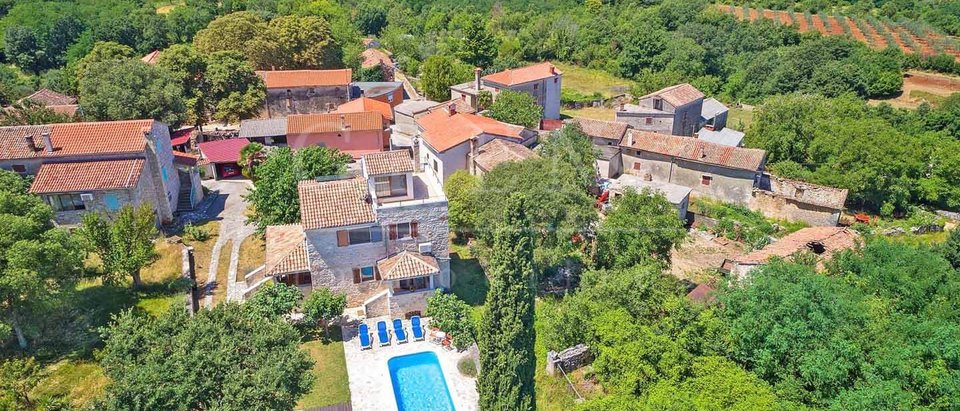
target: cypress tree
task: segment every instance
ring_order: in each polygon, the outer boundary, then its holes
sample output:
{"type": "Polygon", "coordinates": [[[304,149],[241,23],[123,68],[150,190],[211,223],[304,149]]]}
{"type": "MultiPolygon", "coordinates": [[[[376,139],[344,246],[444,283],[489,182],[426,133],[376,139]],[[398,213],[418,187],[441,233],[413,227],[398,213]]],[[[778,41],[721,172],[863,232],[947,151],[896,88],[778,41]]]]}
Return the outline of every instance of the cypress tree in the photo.
{"type": "Polygon", "coordinates": [[[479,327],[479,349],[481,370],[478,380],[479,401],[480,409],[486,411],[531,411],[536,409],[534,383],[535,366],[534,345],[535,336],[534,323],[534,295],[533,241],[531,236],[529,222],[524,211],[523,199],[515,193],[508,202],[503,223],[495,231],[489,269],[491,280],[483,320],[479,327]]]}

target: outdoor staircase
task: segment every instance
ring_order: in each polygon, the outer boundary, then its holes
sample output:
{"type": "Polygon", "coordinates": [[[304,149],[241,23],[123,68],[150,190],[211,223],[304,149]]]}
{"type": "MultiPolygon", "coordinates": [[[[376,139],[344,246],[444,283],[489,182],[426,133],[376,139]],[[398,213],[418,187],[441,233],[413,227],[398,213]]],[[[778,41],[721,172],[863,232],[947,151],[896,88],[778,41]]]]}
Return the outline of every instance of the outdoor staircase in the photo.
{"type": "Polygon", "coordinates": [[[178,175],[180,182],[180,187],[178,197],[177,207],[176,209],[178,213],[188,212],[194,210],[194,205],[192,201],[192,195],[193,189],[192,180],[189,175],[189,174],[182,171],[178,171],[178,175]]]}

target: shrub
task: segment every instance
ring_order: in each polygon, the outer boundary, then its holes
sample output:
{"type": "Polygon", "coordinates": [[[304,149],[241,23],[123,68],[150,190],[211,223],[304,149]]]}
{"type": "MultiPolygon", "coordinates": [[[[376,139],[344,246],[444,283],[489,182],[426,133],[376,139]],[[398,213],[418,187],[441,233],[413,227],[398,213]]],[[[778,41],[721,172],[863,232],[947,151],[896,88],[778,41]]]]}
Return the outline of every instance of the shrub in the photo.
{"type": "Polygon", "coordinates": [[[461,374],[468,377],[473,378],[477,377],[477,371],[476,364],[472,357],[465,357],[458,361],[457,367],[461,374]]]}
{"type": "Polygon", "coordinates": [[[183,231],[187,238],[192,241],[202,242],[207,240],[210,238],[210,234],[208,230],[204,228],[199,226],[195,226],[191,223],[187,223],[184,227],[183,231]]]}
{"type": "Polygon", "coordinates": [[[451,335],[453,345],[460,349],[465,348],[476,341],[476,327],[470,316],[470,309],[467,304],[454,294],[444,294],[439,288],[433,296],[428,299],[425,315],[432,318],[430,324],[451,335]]]}

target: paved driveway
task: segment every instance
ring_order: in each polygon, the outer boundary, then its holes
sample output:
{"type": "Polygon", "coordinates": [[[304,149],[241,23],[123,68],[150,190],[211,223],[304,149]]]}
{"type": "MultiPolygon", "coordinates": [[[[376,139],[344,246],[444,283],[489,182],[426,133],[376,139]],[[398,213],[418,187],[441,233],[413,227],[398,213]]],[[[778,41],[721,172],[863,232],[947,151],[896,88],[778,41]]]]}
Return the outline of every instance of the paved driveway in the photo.
{"type": "MultiPolygon", "coordinates": [[[[238,285],[234,282],[238,263],[240,245],[245,238],[255,232],[255,226],[245,224],[247,204],[243,197],[253,185],[247,180],[206,180],[202,183],[209,191],[209,195],[217,195],[207,213],[207,218],[218,220],[220,224],[219,236],[212,250],[207,283],[212,285],[216,280],[221,251],[226,243],[232,240],[231,249],[224,251],[231,253],[230,264],[228,276],[228,283],[217,285],[227,287],[227,299],[235,299],[238,292],[238,285]]],[[[213,300],[212,286],[208,286],[204,291],[205,296],[203,305],[207,307],[212,306],[213,300]]],[[[242,290],[238,293],[242,295],[242,290]]]]}

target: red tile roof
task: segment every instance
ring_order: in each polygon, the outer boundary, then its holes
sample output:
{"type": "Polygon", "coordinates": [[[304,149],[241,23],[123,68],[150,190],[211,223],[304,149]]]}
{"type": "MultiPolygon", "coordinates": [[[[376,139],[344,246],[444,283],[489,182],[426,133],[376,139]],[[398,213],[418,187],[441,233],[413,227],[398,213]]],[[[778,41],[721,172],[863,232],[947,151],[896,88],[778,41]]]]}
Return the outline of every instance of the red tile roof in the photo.
{"type": "Polygon", "coordinates": [[[77,98],[60,93],[44,88],[43,88],[20,100],[28,100],[44,106],[54,106],[75,105],[77,102],[77,98]]]}
{"type": "Polygon", "coordinates": [[[158,57],[160,56],[161,52],[160,50],[154,50],[141,58],[141,61],[147,64],[157,64],[158,57]]]}
{"type": "Polygon", "coordinates": [[[146,143],[145,134],[151,131],[154,124],[154,120],[129,120],[125,121],[71,123],[31,126],[0,127],[0,159],[6,160],[13,159],[100,154],[139,153],[144,151],[146,143]],[[52,153],[45,149],[43,136],[48,132],[54,149],[52,153]],[[29,147],[26,138],[30,134],[33,138],[37,149],[29,147]]]}
{"type": "Polygon", "coordinates": [[[764,247],[733,259],[736,263],[747,264],[763,264],[773,257],[779,257],[784,258],[789,257],[801,251],[809,250],[815,244],[824,250],[819,255],[821,259],[829,259],[837,252],[855,247],[858,242],[859,236],[856,231],[845,227],[809,227],[790,234],[764,247]]]}
{"type": "Polygon", "coordinates": [[[756,171],[761,169],[765,161],[766,152],[764,150],[735,147],[707,142],[696,138],[670,135],[631,129],[627,131],[620,145],[627,148],[650,152],[697,162],[737,169],[756,171]]]}
{"type": "Polygon", "coordinates": [[[381,114],[385,122],[392,122],[394,118],[392,106],[388,103],[366,97],[361,97],[341,105],[337,108],[336,113],[349,113],[372,112],[377,112],[381,114]]]}
{"type": "Polygon", "coordinates": [[[193,166],[197,165],[199,161],[199,157],[195,155],[173,150],[174,160],[175,163],[181,164],[189,166],[193,166]]]}
{"type": "Polygon", "coordinates": [[[473,114],[456,113],[451,115],[448,110],[437,110],[421,117],[416,120],[422,131],[422,137],[436,152],[443,152],[461,144],[474,137],[484,134],[488,134],[515,139],[519,142],[523,140],[522,133],[526,128],[501,122],[494,119],[473,114]]]}
{"type": "Polygon", "coordinates": [[[381,260],[377,262],[377,267],[383,279],[390,280],[395,280],[426,276],[439,273],[439,265],[436,258],[418,253],[407,251],[402,252],[381,260]]]}
{"type": "Polygon", "coordinates": [[[348,129],[352,131],[375,130],[381,130],[384,128],[382,113],[369,112],[347,113],[333,113],[292,115],[287,117],[287,134],[307,134],[337,132],[343,131],[348,129]]]}
{"type": "Polygon", "coordinates": [[[698,285],[690,292],[685,296],[689,299],[696,302],[709,304],[716,301],[716,289],[708,284],[703,283],[698,285]]]}
{"type": "Polygon", "coordinates": [[[527,147],[520,144],[507,141],[500,139],[494,139],[478,148],[478,154],[475,159],[476,165],[485,171],[489,171],[501,163],[513,161],[521,161],[530,158],[539,157],[534,151],[527,147]]]}
{"type": "Polygon", "coordinates": [[[59,193],[133,188],[137,185],[144,165],[144,159],[127,159],[123,160],[110,160],[64,163],[48,163],[42,164],[30,188],[30,192],[39,194],[46,193],[59,193]]]}
{"type": "Polygon", "coordinates": [[[250,144],[249,140],[241,138],[235,138],[233,139],[219,140],[200,143],[199,149],[204,160],[209,163],[235,163],[239,161],[240,151],[246,146],[250,144]]]}
{"type": "Polygon", "coordinates": [[[301,223],[306,230],[329,228],[355,225],[376,222],[376,217],[369,196],[367,181],[361,177],[329,181],[301,181],[298,185],[298,191],[300,203],[301,223]]]}
{"type": "Polygon", "coordinates": [[[628,127],[626,123],[606,121],[582,118],[573,118],[570,123],[579,125],[582,131],[586,134],[591,137],[620,141],[623,137],[628,127]]]}
{"type": "Polygon", "coordinates": [[[653,96],[657,96],[668,102],[674,106],[681,106],[702,98],[705,96],[703,93],[690,84],[684,83],[665,88],[641,97],[641,99],[653,96]]]}
{"type": "Polygon", "coordinates": [[[292,70],[270,71],[257,71],[257,73],[264,81],[265,86],[269,89],[276,88],[321,87],[322,86],[339,86],[348,85],[352,80],[352,73],[351,69],[337,69],[333,70],[292,70]]]}
{"type": "Polygon", "coordinates": [[[185,144],[189,142],[190,138],[195,130],[193,127],[187,127],[175,131],[171,133],[171,145],[174,146],[185,144]]]}
{"type": "Polygon", "coordinates": [[[552,77],[552,76],[563,74],[553,66],[549,61],[515,69],[510,69],[484,76],[482,80],[491,82],[506,86],[511,86],[552,77]]]}
{"type": "Polygon", "coordinates": [[[361,67],[367,68],[379,65],[390,66],[394,64],[389,54],[381,50],[372,48],[367,48],[361,54],[362,61],[361,63],[361,67]]]}
{"type": "Polygon", "coordinates": [[[396,150],[390,151],[366,154],[362,158],[363,163],[367,173],[370,176],[389,174],[410,173],[414,171],[413,163],[410,152],[406,150],[396,150]]]}
{"type": "Polygon", "coordinates": [[[289,224],[291,225],[267,226],[265,233],[265,274],[270,276],[309,271],[310,267],[307,250],[306,237],[303,228],[300,224],[289,224]]]}

